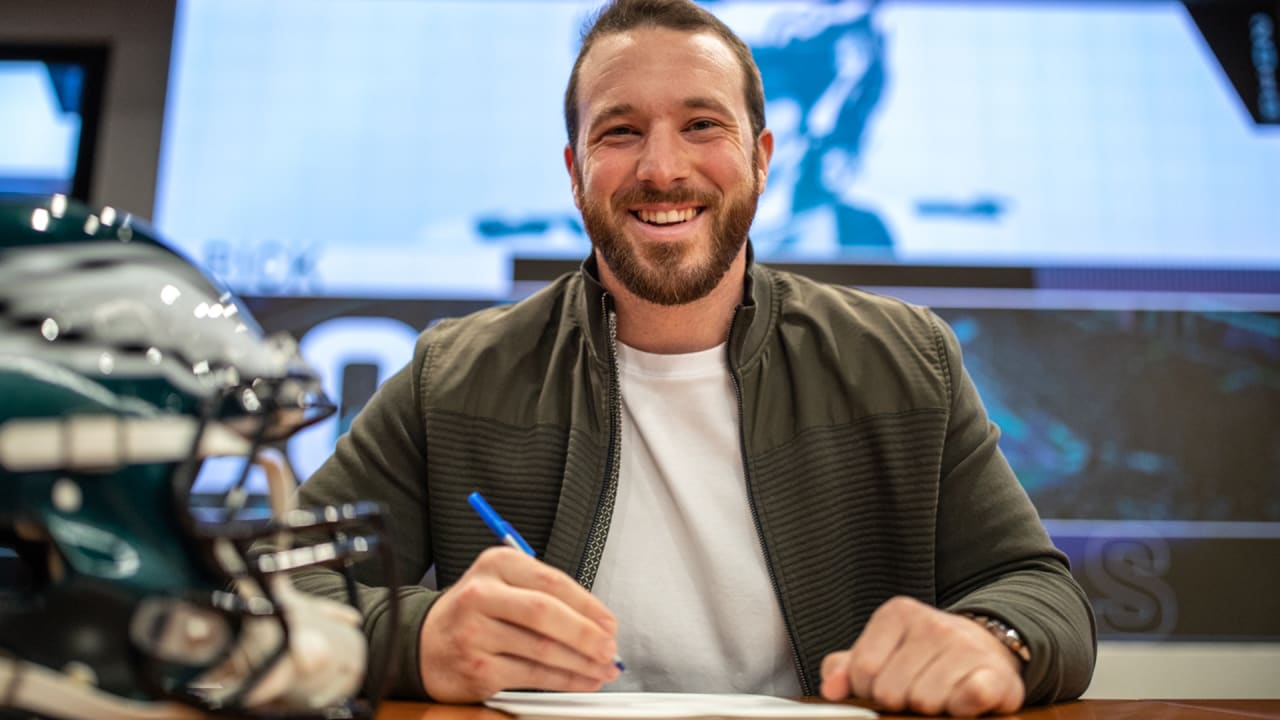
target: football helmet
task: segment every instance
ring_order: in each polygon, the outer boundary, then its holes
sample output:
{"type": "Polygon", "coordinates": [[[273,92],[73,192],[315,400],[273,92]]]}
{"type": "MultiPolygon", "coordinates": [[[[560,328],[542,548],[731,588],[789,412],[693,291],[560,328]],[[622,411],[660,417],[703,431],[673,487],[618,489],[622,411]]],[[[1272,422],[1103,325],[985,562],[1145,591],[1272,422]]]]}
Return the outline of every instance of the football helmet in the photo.
{"type": "Polygon", "coordinates": [[[334,410],[291,338],[265,336],[243,304],[128,215],[105,208],[95,211],[58,196],[41,200],[0,199],[0,560],[11,568],[0,576],[0,716],[8,710],[54,717],[136,718],[205,716],[351,717],[371,714],[386,668],[370,672],[353,577],[347,572],[348,604],[306,595],[295,589],[289,576],[300,568],[323,565],[346,571],[356,561],[374,555],[393,573],[384,511],[372,503],[305,509],[291,506],[295,482],[286,460],[270,446],[334,410]],[[192,487],[213,467],[223,477],[214,506],[194,511],[192,487]],[[263,475],[270,499],[267,519],[247,512],[245,487],[255,475],[263,475]],[[355,701],[362,687],[370,689],[371,702],[355,701]]]}

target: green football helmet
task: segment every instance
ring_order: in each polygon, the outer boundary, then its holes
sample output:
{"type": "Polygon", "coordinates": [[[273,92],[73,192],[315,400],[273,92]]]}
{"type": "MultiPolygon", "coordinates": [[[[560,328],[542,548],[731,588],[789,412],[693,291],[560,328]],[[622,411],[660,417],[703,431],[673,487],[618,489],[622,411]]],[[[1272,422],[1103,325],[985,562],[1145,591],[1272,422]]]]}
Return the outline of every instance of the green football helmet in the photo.
{"type": "Polygon", "coordinates": [[[270,446],[334,410],[291,338],[265,336],[243,304],[127,214],[88,208],[56,196],[42,200],[0,198],[0,569],[0,648],[0,716],[9,711],[51,717],[199,717],[207,713],[276,717],[353,717],[371,714],[386,668],[370,671],[350,565],[373,554],[393,572],[383,509],[368,503],[306,509],[291,506],[296,483],[286,460],[270,446]],[[348,572],[349,604],[303,594],[290,581],[293,570],[321,564],[348,572]],[[245,486],[261,475],[270,498],[270,518],[256,518],[246,511],[245,486]],[[195,512],[192,488],[212,471],[218,475],[216,502],[195,512]],[[355,701],[362,687],[370,689],[370,702],[355,701]]]}

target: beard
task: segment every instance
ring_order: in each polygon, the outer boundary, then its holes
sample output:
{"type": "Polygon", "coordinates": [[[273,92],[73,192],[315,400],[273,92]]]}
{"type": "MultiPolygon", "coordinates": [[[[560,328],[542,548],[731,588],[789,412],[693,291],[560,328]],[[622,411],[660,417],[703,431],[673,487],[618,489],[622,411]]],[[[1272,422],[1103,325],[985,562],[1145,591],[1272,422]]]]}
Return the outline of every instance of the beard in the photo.
{"type": "Polygon", "coordinates": [[[677,242],[648,243],[632,242],[625,235],[626,209],[614,214],[603,203],[584,197],[581,174],[576,170],[579,202],[586,231],[605,264],[631,294],[652,303],[669,306],[686,304],[707,296],[722,280],[745,243],[757,208],[759,184],[754,157],[751,170],[755,182],[742,185],[719,202],[714,193],[686,188],[662,191],[645,186],[631,188],[614,196],[613,208],[625,208],[640,204],[693,204],[703,207],[702,212],[714,214],[706,256],[692,263],[687,259],[701,252],[702,239],[694,238],[677,242]]]}

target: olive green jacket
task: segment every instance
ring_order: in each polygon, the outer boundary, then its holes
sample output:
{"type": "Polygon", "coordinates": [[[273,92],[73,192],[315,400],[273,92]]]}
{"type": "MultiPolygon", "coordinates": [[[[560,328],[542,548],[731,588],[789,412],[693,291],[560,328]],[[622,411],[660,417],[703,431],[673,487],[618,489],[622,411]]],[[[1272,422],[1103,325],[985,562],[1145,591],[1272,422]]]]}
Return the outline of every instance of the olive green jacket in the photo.
{"type": "MultiPolygon", "coordinates": [[[[729,330],[727,358],[739,399],[742,453],[748,496],[794,653],[796,669],[805,694],[817,693],[823,655],[850,646],[876,607],[895,595],[907,595],[938,607],[994,615],[1020,630],[1033,655],[1024,672],[1029,703],[1077,697],[1090,681],[1095,651],[1093,620],[1088,603],[997,446],[997,435],[961,362],[958,343],[948,327],[930,311],[865,292],[829,286],[751,263],[744,297],[729,330]]],[[[591,587],[609,531],[621,452],[619,384],[615,359],[616,316],[589,260],[580,272],[566,275],[523,302],[441,322],[421,335],[411,364],[384,384],[339,442],[335,454],[301,489],[302,504],[329,504],[376,498],[389,506],[400,577],[418,579],[434,564],[439,587],[447,588],[494,539],[466,502],[476,489],[525,536],[540,558],[591,587]]],[[[402,640],[393,667],[392,693],[401,697],[425,697],[417,669],[418,631],[438,591],[416,586],[400,589],[401,626],[390,627],[385,583],[372,566],[358,575],[373,664],[385,659],[392,633],[402,640]]],[[[297,579],[303,590],[338,597],[345,595],[340,575],[313,569],[297,579]]]]}

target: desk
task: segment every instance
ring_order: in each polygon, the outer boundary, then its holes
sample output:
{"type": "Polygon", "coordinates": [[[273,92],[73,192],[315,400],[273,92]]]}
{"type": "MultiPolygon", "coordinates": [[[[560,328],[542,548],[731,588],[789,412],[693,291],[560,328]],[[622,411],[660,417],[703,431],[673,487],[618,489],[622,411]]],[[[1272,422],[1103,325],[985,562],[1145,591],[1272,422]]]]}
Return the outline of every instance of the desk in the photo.
{"type": "MultiPolygon", "coordinates": [[[[1031,709],[1006,717],[1012,720],[1242,720],[1246,718],[1280,720],[1280,699],[1268,700],[1087,700],[1031,709]]],[[[386,702],[379,710],[376,720],[511,720],[508,715],[479,706],[457,706],[402,702],[386,702]]],[[[919,716],[887,715],[883,718],[913,718],[919,720],[919,716]]]]}

